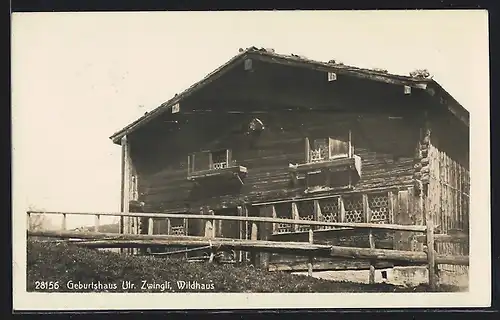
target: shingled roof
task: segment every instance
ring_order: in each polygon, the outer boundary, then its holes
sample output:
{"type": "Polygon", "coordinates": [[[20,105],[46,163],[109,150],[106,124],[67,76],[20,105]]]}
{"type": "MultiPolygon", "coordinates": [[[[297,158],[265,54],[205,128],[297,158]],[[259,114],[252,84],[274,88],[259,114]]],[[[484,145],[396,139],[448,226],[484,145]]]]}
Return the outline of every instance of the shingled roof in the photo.
{"type": "Polygon", "coordinates": [[[437,99],[442,104],[446,105],[448,110],[468,127],[469,125],[469,113],[440,85],[430,77],[422,76],[419,74],[411,76],[405,76],[388,73],[386,70],[378,69],[366,69],[345,65],[334,60],[326,62],[312,60],[305,57],[293,54],[288,55],[275,53],[273,49],[251,47],[246,49],[240,49],[238,54],[221,66],[210,73],[202,79],[185,90],[138,119],[112,135],[110,138],[113,142],[119,144],[122,137],[136,130],[169,109],[173,106],[211,82],[224,74],[240,63],[249,58],[270,63],[292,66],[304,67],[327,72],[334,72],[340,75],[346,75],[359,78],[391,84],[404,85],[425,90],[429,94],[437,99]]]}

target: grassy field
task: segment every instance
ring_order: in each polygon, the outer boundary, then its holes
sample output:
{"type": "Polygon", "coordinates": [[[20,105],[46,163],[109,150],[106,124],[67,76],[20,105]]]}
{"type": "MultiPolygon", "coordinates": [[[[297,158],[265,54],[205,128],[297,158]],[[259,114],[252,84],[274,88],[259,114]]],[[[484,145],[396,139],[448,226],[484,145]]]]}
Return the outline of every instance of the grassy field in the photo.
{"type": "MultiPolygon", "coordinates": [[[[51,283],[58,283],[58,289],[53,291],[77,292],[100,291],[125,292],[157,292],[161,291],[172,292],[288,292],[417,292],[428,291],[428,287],[423,285],[411,288],[380,283],[372,285],[318,279],[300,275],[294,275],[283,272],[268,272],[250,266],[186,262],[186,260],[161,258],[146,256],[126,256],[112,252],[87,249],[66,243],[42,242],[34,240],[29,240],[27,250],[27,291],[40,291],[35,287],[42,281],[46,284],[51,283]],[[75,283],[88,284],[92,283],[102,285],[97,289],[93,288],[71,289],[66,286],[69,280],[75,283]],[[142,288],[145,280],[148,285],[154,284],[171,283],[170,287],[153,287],[142,288]],[[183,281],[197,284],[190,288],[179,288],[177,281],[183,281]],[[135,284],[134,288],[122,289],[122,282],[135,284]],[[116,288],[102,288],[104,284],[116,285],[116,288]]],[[[454,291],[458,289],[449,286],[439,288],[440,291],[454,291]]]]}

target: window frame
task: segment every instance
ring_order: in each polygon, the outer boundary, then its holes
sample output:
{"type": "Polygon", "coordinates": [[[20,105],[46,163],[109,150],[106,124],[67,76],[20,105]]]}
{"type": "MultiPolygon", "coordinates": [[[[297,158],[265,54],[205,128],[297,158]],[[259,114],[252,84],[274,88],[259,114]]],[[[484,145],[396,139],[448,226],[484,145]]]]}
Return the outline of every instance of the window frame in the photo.
{"type": "Polygon", "coordinates": [[[214,171],[226,169],[231,167],[233,163],[232,154],[232,150],[227,148],[223,149],[208,150],[191,153],[188,155],[187,166],[188,170],[188,174],[206,171],[214,171]],[[205,169],[195,169],[196,159],[196,155],[201,153],[208,153],[208,163],[204,164],[205,169]],[[218,162],[215,164],[226,164],[216,167],[213,161],[214,154],[223,152],[225,153],[225,162],[218,162]]]}
{"type": "Polygon", "coordinates": [[[350,129],[348,132],[348,140],[347,138],[348,149],[346,154],[338,154],[332,155],[332,142],[337,141],[342,141],[331,137],[332,136],[327,136],[321,139],[327,140],[328,148],[328,158],[326,159],[312,160],[312,152],[320,152],[320,149],[312,149],[311,146],[315,139],[311,137],[306,137],[305,140],[305,163],[312,163],[332,161],[336,159],[352,158],[354,154],[354,148],[352,144],[352,134],[350,129]]]}

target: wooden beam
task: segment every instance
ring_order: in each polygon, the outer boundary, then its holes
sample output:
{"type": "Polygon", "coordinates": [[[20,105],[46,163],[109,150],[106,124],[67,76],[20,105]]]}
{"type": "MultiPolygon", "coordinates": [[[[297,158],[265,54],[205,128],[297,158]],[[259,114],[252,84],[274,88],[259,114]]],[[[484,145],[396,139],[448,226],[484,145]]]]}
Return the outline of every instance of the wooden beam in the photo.
{"type": "MultiPolygon", "coordinates": [[[[314,256],[312,255],[311,254],[308,258],[308,274],[311,278],[313,274],[313,268],[314,256]]],[[[313,244],[314,242],[313,228],[314,227],[310,226],[309,230],[309,234],[308,241],[309,239],[309,244],[313,244]]]]}
{"type": "MultiPolygon", "coordinates": [[[[363,206],[363,210],[366,220],[366,222],[371,223],[372,219],[372,213],[369,206],[368,195],[363,193],[362,198],[363,206]]],[[[370,259],[369,278],[369,283],[374,285],[375,281],[375,262],[377,261],[371,260],[370,259]]],[[[373,233],[373,232],[370,228],[369,233],[369,244],[371,249],[375,249],[375,241],[373,233]]]]}
{"type": "Polygon", "coordinates": [[[426,208],[426,220],[427,232],[426,236],[427,252],[428,267],[429,285],[434,290],[437,286],[436,262],[436,257],[434,235],[434,225],[432,211],[430,208],[426,208]]]}
{"type": "MultiPolygon", "coordinates": [[[[122,213],[129,213],[130,191],[130,166],[129,149],[128,138],[125,134],[121,139],[121,150],[122,148],[121,157],[121,204],[120,209],[122,213]]],[[[129,218],[124,215],[120,217],[119,224],[119,229],[122,234],[126,233],[130,233],[129,226],[129,218]]],[[[125,250],[121,250],[122,254],[125,250]]]]}

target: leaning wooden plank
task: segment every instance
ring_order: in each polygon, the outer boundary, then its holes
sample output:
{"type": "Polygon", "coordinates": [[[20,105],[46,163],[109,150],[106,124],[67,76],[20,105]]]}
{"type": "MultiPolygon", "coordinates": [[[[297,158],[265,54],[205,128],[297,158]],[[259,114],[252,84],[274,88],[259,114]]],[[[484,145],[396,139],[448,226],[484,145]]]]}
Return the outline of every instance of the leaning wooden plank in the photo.
{"type": "MultiPolygon", "coordinates": [[[[391,250],[362,248],[342,247],[332,247],[321,245],[311,245],[307,243],[300,243],[265,241],[233,240],[230,239],[197,240],[171,239],[173,240],[104,240],[82,241],[77,242],[74,244],[94,248],[128,248],[133,247],[138,248],[154,246],[178,246],[193,247],[210,245],[218,250],[227,250],[231,249],[264,252],[287,253],[308,256],[312,255],[319,256],[343,257],[347,258],[386,261],[400,261],[408,263],[423,263],[427,262],[427,255],[423,252],[391,250]]],[[[470,264],[468,256],[456,256],[438,255],[434,258],[437,264],[466,265],[470,264]]]]}
{"type": "MultiPolygon", "coordinates": [[[[347,247],[341,247],[333,246],[331,250],[331,257],[341,257],[365,259],[374,259],[384,261],[402,261],[414,263],[423,263],[428,261],[427,256],[425,252],[378,249],[347,247]]],[[[436,255],[436,263],[443,264],[468,265],[469,261],[468,256],[456,256],[436,255]]]]}
{"type": "Polygon", "coordinates": [[[314,245],[310,245],[306,243],[297,243],[266,241],[260,241],[238,240],[232,241],[229,239],[223,240],[217,239],[211,240],[189,240],[177,239],[175,240],[101,240],[81,241],[75,242],[76,245],[94,248],[138,248],[154,246],[176,246],[191,247],[208,246],[216,250],[244,250],[260,252],[265,252],[288,253],[309,255],[313,253],[324,257],[328,256],[330,250],[330,246],[314,245]]]}
{"type": "Polygon", "coordinates": [[[194,219],[211,220],[240,221],[279,223],[322,226],[345,227],[350,228],[377,229],[399,231],[426,232],[426,226],[412,225],[378,224],[376,223],[352,223],[342,222],[344,223],[303,220],[285,219],[278,218],[260,217],[216,216],[212,216],[188,214],[173,214],[151,213],[134,213],[130,212],[126,213],[116,212],[97,212],[91,213],[85,212],[62,212],[28,211],[29,214],[65,214],[88,215],[93,215],[98,214],[102,216],[122,216],[162,218],[194,219]]]}
{"type": "MultiPolygon", "coordinates": [[[[427,255],[423,252],[347,247],[332,246],[315,244],[311,244],[303,242],[286,242],[255,240],[226,239],[222,238],[212,239],[208,239],[203,237],[185,236],[145,235],[102,233],[84,233],[64,231],[32,231],[27,235],[64,238],[98,239],[94,241],[81,241],[76,244],[98,248],[146,247],[155,246],[184,246],[188,247],[203,246],[209,245],[221,249],[238,249],[251,251],[272,252],[301,253],[307,255],[356,258],[363,259],[373,259],[387,261],[403,261],[407,262],[418,263],[427,261],[427,255]]],[[[452,256],[438,255],[436,258],[436,263],[443,264],[468,265],[469,261],[468,256],[452,256]]]]}
{"type": "MultiPolygon", "coordinates": [[[[446,243],[467,243],[469,240],[469,235],[466,233],[459,233],[455,234],[435,234],[434,236],[434,240],[435,242],[446,243]]],[[[419,235],[421,236],[417,236],[417,241],[425,243],[426,241],[426,235],[419,235]]]]}
{"type": "MultiPolygon", "coordinates": [[[[355,260],[347,259],[340,261],[335,260],[329,261],[315,261],[313,265],[314,271],[323,271],[346,270],[368,270],[370,266],[369,262],[365,260],[355,260]]],[[[269,267],[269,271],[281,271],[300,272],[304,272],[308,271],[309,265],[308,261],[298,261],[295,260],[291,261],[285,261],[272,263],[269,267]]],[[[396,264],[390,262],[382,261],[376,263],[376,268],[381,269],[389,268],[393,268],[396,264]]],[[[420,264],[411,264],[414,265],[425,265],[422,263],[420,264]]],[[[409,264],[400,264],[406,266],[409,264]]]]}

